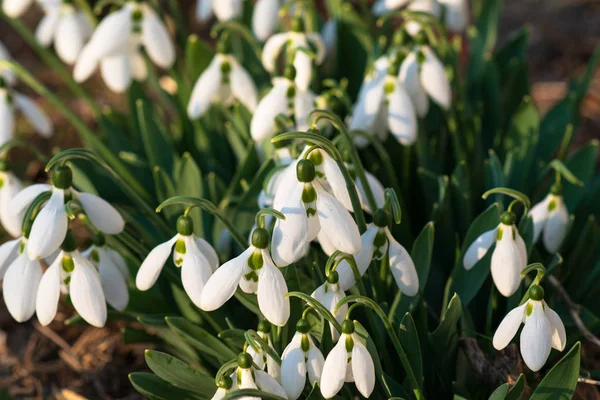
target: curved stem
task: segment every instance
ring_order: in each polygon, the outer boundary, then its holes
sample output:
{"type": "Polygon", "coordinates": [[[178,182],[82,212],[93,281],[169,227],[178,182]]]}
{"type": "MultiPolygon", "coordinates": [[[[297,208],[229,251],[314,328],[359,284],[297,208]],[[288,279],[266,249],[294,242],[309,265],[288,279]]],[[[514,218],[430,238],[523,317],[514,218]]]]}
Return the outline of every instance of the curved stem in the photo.
{"type": "Polygon", "coordinates": [[[341,332],[341,326],[332,314],[320,303],[315,299],[306,294],[299,292],[290,292],[285,295],[287,297],[296,297],[301,299],[311,307],[322,317],[332,324],[338,332],[341,332]]]}
{"type": "Polygon", "coordinates": [[[52,191],[48,190],[39,194],[30,205],[27,210],[23,218],[22,225],[22,231],[24,236],[28,237],[31,226],[35,218],[39,212],[43,204],[51,197],[52,191]]]}
{"type": "Polygon", "coordinates": [[[566,166],[563,162],[557,159],[555,159],[550,163],[550,167],[556,171],[557,177],[557,183],[560,184],[560,176],[564,177],[570,183],[578,186],[582,186],[585,184],[575,176],[566,166]]]}
{"type": "Polygon", "coordinates": [[[499,187],[486,191],[482,196],[483,199],[487,199],[488,196],[492,194],[503,194],[512,197],[521,202],[525,206],[526,212],[530,209],[530,200],[526,195],[519,191],[512,189],[503,187],[499,187]]]}
{"type": "Polygon", "coordinates": [[[242,38],[246,41],[251,48],[259,61],[262,57],[262,49],[260,45],[256,40],[252,33],[243,25],[236,21],[230,20],[220,22],[213,26],[210,33],[213,38],[215,38],[224,30],[228,31],[230,34],[234,32],[239,33],[242,38]]]}
{"type": "Polygon", "coordinates": [[[256,351],[261,350],[265,352],[270,357],[279,365],[281,365],[281,359],[279,355],[275,351],[267,342],[258,335],[258,333],[252,330],[247,330],[244,336],[246,340],[256,351]]]}
{"type": "Polygon", "coordinates": [[[220,384],[221,380],[225,375],[229,375],[228,371],[232,369],[234,369],[238,367],[237,357],[236,359],[231,360],[222,365],[220,369],[218,371],[215,376],[215,382],[217,386],[220,384]]]}
{"type": "Polygon", "coordinates": [[[45,163],[48,161],[48,158],[38,150],[30,144],[18,139],[11,139],[3,144],[0,148],[0,158],[7,158],[8,152],[14,148],[21,148],[27,150],[33,154],[38,161],[45,163]]]}
{"type": "Polygon", "coordinates": [[[546,273],[546,270],[544,266],[540,263],[532,263],[523,269],[521,273],[521,277],[525,277],[530,272],[535,270],[537,273],[536,272],[536,277],[533,282],[532,285],[539,284],[543,278],[546,273]]]}
{"type": "Polygon", "coordinates": [[[272,208],[261,208],[257,213],[255,217],[255,222],[256,226],[261,228],[265,228],[265,217],[266,215],[270,215],[276,218],[284,220],[286,219],[284,215],[280,212],[272,208]]]}
{"type": "Polygon", "coordinates": [[[397,197],[394,189],[390,188],[386,188],[384,192],[386,201],[385,200],[385,205],[391,207],[393,217],[396,224],[400,224],[402,219],[402,211],[397,197]]]}

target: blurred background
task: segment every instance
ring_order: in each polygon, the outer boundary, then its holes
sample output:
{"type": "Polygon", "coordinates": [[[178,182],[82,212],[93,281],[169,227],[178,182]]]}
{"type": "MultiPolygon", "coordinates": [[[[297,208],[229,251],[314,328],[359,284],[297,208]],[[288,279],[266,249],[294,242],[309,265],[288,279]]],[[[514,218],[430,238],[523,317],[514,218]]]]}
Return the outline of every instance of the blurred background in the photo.
{"type": "MultiPolygon", "coordinates": [[[[152,345],[123,343],[120,326],[113,323],[102,329],[79,326],[64,327],[63,321],[71,316],[60,310],[56,320],[48,327],[41,327],[34,318],[28,323],[18,324],[10,317],[0,299],[0,389],[9,389],[14,398],[33,399],[57,398],[70,400],[81,399],[137,399],[143,397],[132,388],[127,378],[129,372],[145,370],[144,349],[152,345]]],[[[565,95],[570,77],[582,73],[594,49],[600,42],[600,0],[505,0],[501,19],[499,45],[507,41],[515,30],[525,27],[529,30],[529,63],[533,98],[542,114],[565,95]]],[[[71,95],[54,72],[48,68],[8,25],[0,22],[0,40],[8,49],[12,56],[65,101],[78,114],[91,123],[85,104],[71,95]]],[[[55,128],[54,137],[50,140],[39,138],[26,123],[19,124],[19,131],[25,140],[49,154],[53,148],[77,147],[79,142],[74,131],[59,114],[27,88],[20,84],[19,90],[32,94],[52,118],[55,128]]],[[[595,76],[581,110],[582,116],[577,141],[581,144],[593,138],[600,139],[600,69],[595,76]]],[[[85,83],[86,88],[96,97],[99,103],[125,107],[126,96],[118,96],[109,91],[97,77],[85,83]]],[[[204,37],[208,36],[206,27],[201,27],[193,21],[195,0],[179,0],[182,7],[189,7],[190,25],[193,31],[204,37]]],[[[599,391],[590,385],[579,385],[575,399],[600,399],[599,391]]],[[[42,164],[32,162],[24,174],[28,181],[44,180],[42,164]]],[[[33,31],[43,13],[34,6],[23,18],[33,31]]],[[[595,360],[600,370],[600,355],[591,348],[585,354],[595,360]]],[[[14,157],[20,157],[16,151],[14,157]]]]}

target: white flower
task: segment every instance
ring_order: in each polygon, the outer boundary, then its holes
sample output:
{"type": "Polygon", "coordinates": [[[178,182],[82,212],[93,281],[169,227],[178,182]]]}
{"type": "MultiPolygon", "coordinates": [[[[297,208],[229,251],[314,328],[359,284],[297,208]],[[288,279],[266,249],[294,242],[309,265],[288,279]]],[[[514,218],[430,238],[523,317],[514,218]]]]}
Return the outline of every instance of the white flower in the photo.
{"type": "MultiPolygon", "coordinates": [[[[393,72],[394,67],[385,55],[376,61],[373,72],[365,78],[352,115],[350,126],[350,130],[361,130],[384,139],[389,130],[402,145],[411,145],[416,141],[417,133],[417,122],[414,108],[404,83],[399,80],[393,72]]],[[[366,141],[360,138],[356,141],[358,145],[365,145],[366,141]]]]}
{"type": "MultiPolygon", "coordinates": [[[[338,283],[339,279],[339,274],[335,271],[331,271],[329,276],[327,277],[327,281],[316,289],[310,296],[316,300],[332,313],[332,314],[340,324],[344,321],[348,309],[348,305],[344,304],[336,311],[335,309],[337,305],[346,295],[338,283]]],[[[330,331],[334,341],[338,339],[339,334],[332,324],[330,322],[330,331]]]]}
{"type": "Polygon", "coordinates": [[[334,397],[341,389],[345,382],[354,382],[358,390],[364,397],[368,398],[374,389],[375,379],[374,363],[370,354],[361,340],[354,332],[354,323],[346,319],[342,325],[342,333],[340,339],[328,355],[324,364],[320,382],[321,394],[328,399],[334,397]]]}
{"type": "Polygon", "coordinates": [[[242,254],[222,265],[209,279],[202,294],[199,307],[206,311],[212,311],[219,308],[233,296],[238,285],[245,293],[256,293],[259,307],[266,319],[271,323],[277,326],[284,326],[289,318],[290,314],[290,308],[289,299],[285,296],[288,292],[288,288],[282,273],[274,264],[268,251],[269,232],[262,228],[256,228],[252,235],[252,244],[242,254]]]}
{"type": "Polygon", "coordinates": [[[459,33],[465,31],[467,27],[469,19],[469,9],[467,0],[438,0],[439,4],[444,7],[445,23],[447,27],[451,32],[459,33]]]}
{"type": "Polygon", "coordinates": [[[63,250],[46,271],[41,280],[37,291],[36,308],[37,317],[42,325],[48,325],[55,317],[62,287],[67,288],[72,302],[75,309],[86,322],[96,327],[103,327],[106,321],[107,315],[106,301],[99,274],[93,264],[89,261],[76,249],[76,245],[71,235],[63,245],[63,250]]]}
{"type": "MultiPolygon", "coordinates": [[[[16,79],[15,75],[13,71],[7,68],[3,68],[0,73],[0,77],[4,79],[8,85],[13,85],[16,83],[16,79]]],[[[12,59],[8,51],[4,45],[0,41],[0,61],[11,61],[12,59]]],[[[5,4],[5,2],[2,3],[5,4]]]]}
{"type": "MultiPolygon", "coordinates": [[[[100,63],[102,62],[103,76],[106,81],[111,72],[126,75],[119,78],[124,82],[129,75],[128,83],[132,76],[139,80],[146,74],[142,59],[139,55],[138,47],[143,46],[150,59],[158,66],[166,69],[171,67],[175,60],[175,50],[173,42],[166,27],[154,10],[147,3],[128,2],[123,8],[107,16],[97,27],[88,43],[83,49],[74,67],[74,77],[77,82],[83,82],[93,73],[100,63]],[[110,60],[109,65],[105,65],[106,58],[110,60]]],[[[123,84],[112,83],[120,88],[123,84]]]]}
{"type": "Polygon", "coordinates": [[[405,57],[399,72],[399,77],[410,97],[419,117],[423,117],[428,113],[429,107],[429,103],[428,96],[444,110],[448,110],[451,104],[451,100],[452,96],[450,84],[443,65],[429,46],[422,45],[417,47],[405,57]]]}
{"type": "Polygon", "coordinates": [[[515,293],[519,286],[521,279],[520,274],[527,264],[527,252],[525,244],[514,224],[514,214],[507,212],[502,217],[502,221],[498,227],[494,229],[483,233],[470,245],[464,255],[463,264],[466,270],[470,270],[474,265],[486,255],[490,247],[495,243],[496,247],[492,255],[491,264],[492,277],[497,288],[503,296],[508,297],[515,293]]]}
{"type": "Polygon", "coordinates": [[[26,252],[27,242],[27,238],[23,238],[12,245],[12,249],[9,253],[9,257],[14,259],[7,268],[3,278],[3,293],[4,301],[9,312],[17,322],[24,322],[31,318],[35,312],[36,296],[38,286],[42,277],[42,268],[39,260],[29,260],[26,252]],[[16,248],[18,255],[14,258],[16,248]]]}
{"type": "Polygon", "coordinates": [[[104,239],[102,235],[97,235],[92,246],[81,253],[97,267],[99,274],[104,295],[108,304],[119,311],[125,310],[129,301],[129,295],[127,283],[129,276],[129,272],[125,261],[120,254],[103,243],[104,239]]]}
{"type": "Polygon", "coordinates": [[[196,7],[196,17],[201,23],[205,23],[211,19],[214,14],[219,21],[223,21],[240,18],[243,12],[243,0],[198,0],[196,7]]]}
{"type": "MultiPolygon", "coordinates": [[[[281,381],[281,370],[279,364],[265,352],[260,348],[256,351],[250,344],[246,351],[252,358],[254,363],[262,370],[267,370],[268,374],[278,381],[281,381]]],[[[257,334],[262,339],[272,348],[274,347],[269,333],[271,328],[270,324],[266,321],[262,321],[258,327],[257,334]]]]}
{"type": "Polygon", "coordinates": [[[279,14],[280,0],[257,0],[254,7],[252,18],[252,30],[255,36],[261,41],[265,41],[276,32],[279,19],[279,14]]]}
{"type": "Polygon", "coordinates": [[[289,51],[294,51],[293,61],[293,65],[296,71],[295,82],[298,88],[303,91],[307,90],[311,84],[312,74],[312,64],[313,58],[306,52],[311,52],[311,46],[314,47],[314,61],[319,66],[325,59],[326,49],[322,39],[319,33],[303,33],[302,20],[296,17],[293,21],[293,26],[291,31],[287,32],[278,33],[270,37],[265,44],[262,55],[262,61],[263,65],[268,72],[273,73],[276,67],[276,61],[285,46],[289,46],[289,51]]]}
{"type": "Polygon", "coordinates": [[[543,201],[534,206],[529,213],[532,218],[534,226],[534,232],[533,243],[537,242],[542,236],[545,248],[550,253],[554,253],[559,250],[567,234],[569,223],[569,214],[564,202],[562,195],[558,194],[548,194],[543,201]]]}
{"type": "Polygon", "coordinates": [[[52,7],[45,7],[45,15],[40,22],[36,31],[36,36],[38,41],[42,46],[47,47],[53,43],[58,56],[66,63],[70,65],[74,64],[86,41],[91,35],[93,29],[82,12],[78,11],[72,4],[62,3],[52,7]]]}
{"type": "MultiPolygon", "coordinates": [[[[294,160],[291,155],[289,150],[286,146],[275,150],[273,157],[275,164],[274,172],[266,178],[264,186],[258,197],[258,202],[259,208],[268,208],[273,206],[275,195],[277,193],[277,189],[282,182],[286,175],[287,168],[294,160]]],[[[264,217],[270,221],[271,215],[267,215],[264,217]]],[[[266,226],[270,226],[270,222],[266,222],[266,226]]]]}
{"type": "Polygon", "coordinates": [[[251,76],[235,57],[229,54],[220,52],[216,54],[208,67],[200,76],[193,89],[187,110],[188,116],[192,119],[200,118],[209,108],[212,103],[219,103],[229,106],[236,100],[240,102],[251,112],[255,111],[257,104],[257,90],[251,76]]]}
{"type": "MultiPolygon", "coordinates": [[[[441,12],[441,8],[438,0],[412,0],[408,5],[407,9],[412,11],[421,12],[432,15],[436,19],[440,18],[441,12]]],[[[417,22],[413,21],[408,21],[406,24],[406,30],[410,35],[414,36],[418,34],[422,29],[421,25],[417,22]]]]}
{"type": "Polygon", "coordinates": [[[296,332],[290,343],[285,349],[282,356],[281,371],[281,382],[289,400],[295,400],[300,397],[305,386],[307,375],[309,383],[311,387],[320,381],[324,363],[325,361],[323,355],[319,349],[315,344],[309,332],[310,326],[307,320],[301,318],[296,326],[296,332]]]}
{"type": "Polygon", "coordinates": [[[12,18],[18,17],[25,13],[26,10],[30,7],[34,0],[3,0],[2,3],[3,12],[8,16],[12,18]]]}
{"type": "Polygon", "coordinates": [[[294,177],[288,172],[285,185],[279,187],[274,202],[274,207],[286,216],[285,220],[278,219],[273,230],[272,252],[275,263],[279,266],[288,265],[298,260],[303,256],[305,248],[320,233],[329,237],[331,245],[336,249],[348,254],[356,254],[360,249],[360,235],[358,228],[351,215],[337,199],[326,191],[319,183],[315,181],[316,171],[313,162],[309,160],[300,160],[295,164],[296,176],[294,177]]]}
{"type": "Polygon", "coordinates": [[[116,209],[106,201],[96,195],[78,192],[71,188],[72,178],[72,170],[67,166],[61,166],[54,169],[52,175],[53,185],[41,184],[35,184],[21,191],[12,199],[11,206],[13,213],[17,214],[26,210],[36,198],[39,195],[45,192],[50,192],[50,196],[47,202],[43,204],[33,223],[28,245],[28,254],[31,260],[48,257],[59,248],[65,238],[68,227],[68,217],[65,205],[69,198],[80,205],[92,224],[103,233],[115,235],[123,231],[124,227],[124,220],[116,209]]]}
{"type": "Polygon", "coordinates": [[[212,273],[216,270],[219,264],[218,256],[210,244],[203,239],[195,236],[191,217],[183,215],[177,220],[177,234],[170,240],[155,247],[148,255],[139,268],[136,278],[136,285],[139,290],[145,291],[153,286],[173,249],[173,261],[176,266],[181,268],[181,274],[184,290],[196,306],[200,307],[203,290],[212,273]]]}
{"type": "Polygon", "coordinates": [[[11,171],[0,171],[0,222],[4,228],[11,236],[16,237],[20,236],[24,212],[22,212],[15,214],[11,206],[12,199],[22,190],[22,183],[11,171]]]}
{"type": "MultiPolygon", "coordinates": [[[[256,389],[283,397],[283,398],[287,398],[285,390],[281,387],[280,383],[264,371],[255,369],[252,365],[252,359],[250,355],[246,353],[241,353],[238,357],[238,368],[236,369],[235,376],[237,389],[256,389]]],[[[255,398],[244,398],[248,400],[255,398]]]]}
{"type": "Polygon", "coordinates": [[[16,259],[22,252],[21,249],[22,238],[16,238],[18,239],[10,240],[5,242],[0,245],[0,280],[2,280],[7,269],[16,259]]]}
{"type": "Polygon", "coordinates": [[[543,295],[536,300],[531,298],[524,304],[510,311],[502,321],[493,337],[493,345],[498,350],[504,349],[516,334],[521,324],[524,323],[524,327],[521,333],[520,342],[521,355],[527,366],[535,372],[541,369],[545,363],[552,348],[563,351],[566,344],[566,334],[564,326],[558,314],[550,308],[544,300],[543,295]]]}
{"type": "Polygon", "coordinates": [[[15,128],[15,111],[19,110],[32,127],[43,137],[50,137],[53,132],[52,123],[39,106],[30,98],[6,86],[0,77],[0,145],[1,145],[14,138],[15,128]]]}
{"type": "Polygon", "coordinates": [[[139,38],[133,37],[128,40],[127,46],[122,50],[110,56],[103,58],[100,62],[100,71],[104,82],[111,91],[118,93],[122,93],[129,88],[133,80],[140,82],[144,82],[148,74],[147,65],[141,52],[141,48],[139,38]]]}
{"type": "Polygon", "coordinates": [[[310,89],[306,90],[299,90],[295,85],[293,79],[293,67],[288,67],[286,70],[287,77],[277,77],[272,80],[273,87],[266,96],[261,99],[253,115],[251,122],[250,130],[252,137],[255,142],[260,142],[269,138],[276,133],[275,117],[280,114],[284,114],[295,120],[296,126],[296,130],[306,130],[309,128],[307,120],[309,115],[315,108],[315,102],[317,97],[310,89]]]}
{"type": "Polygon", "coordinates": [[[237,390],[238,389],[237,385],[237,381],[235,373],[230,376],[224,376],[218,384],[218,388],[211,400],[221,400],[227,395],[237,390]]]}

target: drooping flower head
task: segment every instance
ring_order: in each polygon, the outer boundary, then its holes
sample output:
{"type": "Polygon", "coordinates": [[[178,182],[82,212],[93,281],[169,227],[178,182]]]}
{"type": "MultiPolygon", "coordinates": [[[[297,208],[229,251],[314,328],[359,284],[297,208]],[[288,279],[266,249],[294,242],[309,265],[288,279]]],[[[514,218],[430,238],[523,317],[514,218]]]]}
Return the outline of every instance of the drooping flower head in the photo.
{"type": "MultiPolygon", "coordinates": [[[[266,352],[262,350],[262,348],[255,349],[252,345],[247,345],[246,351],[252,358],[254,363],[260,370],[266,370],[268,374],[278,381],[281,381],[281,369],[278,363],[266,352]]],[[[270,333],[271,331],[271,325],[268,321],[264,320],[259,323],[257,330],[258,336],[273,349],[273,344],[270,333]]]]}
{"type": "Polygon", "coordinates": [[[240,18],[243,12],[243,0],[197,0],[196,7],[196,17],[200,23],[207,23],[214,15],[220,21],[225,21],[240,18]]]}
{"type": "MultiPolygon", "coordinates": [[[[337,271],[333,270],[329,274],[325,283],[318,287],[318,288],[310,295],[332,313],[338,322],[342,323],[348,310],[348,306],[345,302],[340,308],[336,307],[338,304],[346,295],[339,284],[339,275],[337,271]]],[[[337,341],[339,334],[330,322],[330,329],[333,339],[337,341]]]]}
{"type": "Polygon", "coordinates": [[[279,9],[281,0],[257,0],[255,4],[252,16],[252,30],[255,36],[261,41],[265,41],[277,31],[277,27],[279,20],[279,9]]]}
{"type": "Polygon", "coordinates": [[[534,227],[534,233],[533,242],[535,243],[542,237],[544,246],[549,253],[554,253],[559,250],[567,234],[569,223],[569,214],[564,202],[560,185],[553,185],[548,195],[539,203],[530,210],[529,214],[532,218],[534,227]]]}
{"type": "Polygon", "coordinates": [[[256,389],[286,398],[286,393],[278,381],[264,371],[254,368],[252,357],[247,353],[240,353],[237,359],[238,366],[234,374],[234,378],[236,381],[231,387],[230,391],[235,391],[233,387],[240,389],[256,389]]]}
{"type": "Polygon", "coordinates": [[[13,237],[18,237],[21,235],[22,223],[24,215],[24,212],[14,213],[11,205],[12,199],[23,189],[22,182],[12,172],[8,170],[8,166],[5,160],[0,159],[0,223],[5,230],[13,237]]]}

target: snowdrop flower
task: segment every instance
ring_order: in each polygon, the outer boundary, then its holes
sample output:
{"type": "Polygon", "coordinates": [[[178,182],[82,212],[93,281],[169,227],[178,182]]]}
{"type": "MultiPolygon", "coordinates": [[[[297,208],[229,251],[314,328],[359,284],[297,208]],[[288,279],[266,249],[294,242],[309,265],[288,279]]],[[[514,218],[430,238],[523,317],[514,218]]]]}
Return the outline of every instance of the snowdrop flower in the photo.
{"type": "Polygon", "coordinates": [[[340,339],[328,355],[324,364],[320,382],[321,394],[328,399],[334,397],[341,389],[345,382],[354,382],[358,390],[365,398],[369,397],[374,389],[375,379],[374,363],[370,354],[361,340],[355,332],[354,323],[349,320],[345,320],[342,324],[342,333],[340,339]]]}
{"type": "Polygon", "coordinates": [[[316,64],[319,65],[324,61],[326,50],[325,45],[319,33],[304,33],[304,26],[301,18],[293,18],[291,30],[287,32],[278,33],[270,37],[265,44],[262,56],[262,61],[263,65],[268,72],[273,73],[276,67],[276,61],[283,49],[285,45],[289,46],[288,51],[293,52],[293,65],[296,71],[295,82],[298,88],[303,91],[307,90],[311,84],[312,74],[312,57],[306,51],[314,47],[314,59],[316,64]]]}
{"type": "Polygon", "coordinates": [[[561,188],[555,185],[544,199],[530,210],[529,214],[532,218],[534,226],[534,232],[533,243],[537,242],[542,237],[545,248],[550,253],[554,253],[559,250],[567,234],[569,223],[569,214],[563,200],[561,188]]]}
{"type": "Polygon", "coordinates": [[[39,43],[45,47],[49,47],[54,41],[54,47],[60,59],[70,65],[74,64],[86,41],[90,36],[93,29],[84,15],[79,11],[69,2],[64,1],[61,4],[45,7],[45,15],[40,22],[36,31],[36,36],[39,43]]]}
{"type": "Polygon", "coordinates": [[[49,197],[48,201],[43,205],[32,226],[27,248],[29,257],[33,260],[48,257],[60,247],[65,238],[68,228],[68,218],[65,203],[72,200],[79,205],[92,224],[100,231],[107,234],[116,235],[124,230],[124,220],[116,209],[106,201],[93,194],[76,192],[71,186],[73,176],[71,170],[67,165],[55,167],[52,173],[52,185],[44,184],[33,184],[20,192],[12,199],[11,206],[14,213],[24,212],[36,198],[37,196],[47,192],[49,197]]]}
{"type": "Polygon", "coordinates": [[[129,301],[129,294],[127,284],[129,273],[126,263],[122,256],[117,252],[106,245],[104,235],[100,234],[96,234],[92,245],[85,251],[81,253],[95,265],[99,273],[101,284],[107,303],[115,309],[119,311],[125,310],[129,301]]]}
{"type": "Polygon", "coordinates": [[[11,207],[11,203],[16,194],[20,192],[23,188],[22,183],[13,173],[7,170],[6,161],[0,161],[0,222],[4,228],[11,236],[16,237],[21,236],[21,231],[24,212],[22,212],[15,214],[11,207]]]}
{"type": "Polygon", "coordinates": [[[33,0],[2,0],[2,6],[3,12],[8,16],[12,18],[16,18],[24,14],[28,8],[33,4],[33,0]]]}
{"type": "Polygon", "coordinates": [[[252,30],[255,36],[261,41],[265,41],[276,32],[279,19],[279,14],[280,0],[257,0],[255,4],[252,19],[252,30]]]}
{"type": "MultiPolygon", "coordinates": [[[[8,85],[13,85],[16,83],[16,79],[15,75],[13,71],[7,68],[3,68],[0,72],[0,77],[4,79],[8,85]]],[[[4,45],[0,41],[0,61],[11,61],[12,59],[8,51],[4,45]]]]}
{"type": "Polygon", "coordinates": [[[130,82],[132,76],[140,78],[145,71],[142,58],[138,58],[138,51],[139,45],[143,47],[152,61],[158,66],[166,69],[171,67],[175,60],[175,50],[173,42],[166,27],[152,7],[144,2],[135,2],[129,1],[124,7],[108,16],[97,26],[88,43],[82,50],[74,68],[74,77],[77,82],[82,82],[88,79],[101,62],[105,81],[109,73],[118,74],[118,79],[130,82]]]}
{"type": "MultiPolygon", "coordinates": [[[[350,130],[362,130],[370,134],[374,134],[384,140],[389,130],[402,145],[411,145],[416,141],[417,133],[417,123],[415,111],[405,83],[396,77],[399,66],[399,59],[392,62],[385,56],[378,59],[375,63],[373,74],[366,77],[353,112],[350,125],[350,130]]],[[[357,144],[364,146],[367,142],[358,138],[357,144]]]]}
{"type": "Polygon", "coordinates": [[[456,33],[464,32],[467,27],[469,19],[469,9],[467,0],[437,0],[444,9],[444,15],[445,17],[444,21],[449,31],[456,33]]]}
{"type": "MultiPolygon", "coordinates": [[[[348,310],[348,305],[344,304],[336,311],[336,306],[346,295],[339,285],[339,276],[337,271],[333,270],[329,274],[325,283],[318,287],[311,295],[311,296],[331,312],[339,323],[342,323],[348,310]]],[[[330,330],[334,341],[339,338],[339,334],[332,324],[330,322],[330,330]]]]}
{"type": "Polygon", "coordinates": [[[103,58],[100,63],[100,71],[104,82],[110,90],[116,93],[122,93],[130,87],[133,81],[142,82],[146,80],[148,73],[147,66],[141,51],[139,40],[138,38],[130,38],[125,48],[114,55],[103,58]]]}
{"type": "Polygon", "coordinates": [[[30,98],[6,86],[4,79],[0,76],[0,146],[14,137],[15,125],[15,111],[18,110],[23,113],[25,118],[40,135],[47,138],[51,136],[53,132],[52,123],[39,106],[30,98]]]}
{"type": "Polygon", "coordinates": [[[240,102],[251,112],[255,111],[257,104],[257,90],[251,76],[235,57],[230,54],[227,48],[227,44],[222,39],[219,43],[219,48],[217,53],[206,70],[200,76],[193,89],[187,110],[188,116],[192,119],[200,118],[209,108],[212,103],[219,103],[229,106],[236,100],[240,102]]]}
{"type": "Polygon", "coordinates": [[[290,306],[289,299],[285,296],[288,292],[288,288],[282,273],[275,265],[268,251],[269,239],[269,232],[263,228],[256,228],[251,235],[251,244],[243,253],[221,266],[209,279],[202,294],[199,307],[205,311],[212,311],[217,309],[233,296],[238,285],[245,293],[256,293],[259,307],[262,313],[269,322],[277,326],[285,326],[290,315],[290,306]]]}
{"type": "Polygon", "coordinates": [[[276,115],[284,114],[295,120],[296,126],[296,130],[306,130],[309,128],[307,120],[309,115],[315,108],[315,104],[317,97],[310,89],[304,90],[298,89],[293,81],[297,71],[291,66],[287,66],[283,77],[275,77],[272,81],[273,87],[266,96],[261,99],[253,115],[251,122],[250,130],[252,137],[255,142],[260,142],[269,138],[277,132],[275,122],[276,115]]]}
{"type": "Polygon", "coordinates": [[[235,374],[233,374],[232,377],[227,376],[223,376],[220,381],[218,385],[218,389],[217,390],[211,399],[212,400],[220,400],[226,397],[228,394],[233,392],[238,389],[237,386],[237,380],[232,379],[233,376],[235,379],[235,374]]]}
{"type": "Polygon", "coordinates": [[[195,236],[192,218],[186,215],[181,215],[177,221],[177,234],[170,240],[155,247],[148,255],[140,267],[136,277],[136,285],[138,289],[144,291],[149,289],[153,286],[173,249],[173,261],[176,266],[181,268],[182,283],[185,291],[195,305],[200,307],[202,294],[206,284],[212,273],[218,268],[219,262],[218,255],[209,243],[203,239],[195,236]]]}
{"type": "Polygon", "coordinates": [[[255,369],[252,364],[252,357],[246,353],[241,353],[238,357],[238,367],[235,373],[236,381],[237,379],[236,385],[238,389],[257,389],[286,398],[286,393],[277,380],[276,380],[264,371],[255,369]]]}
{"type": "MultiPolygon", "coordinates": [[[[259,194],[258,201],[259,208],[272,208],[277,189],[285,178],[288,171],[288,167],[294,160],[290,152],[288,147],[281,147],[275,149],[273,157],[275,164],[275,168],[272,174],[268,175],[265,181],[263,188],[259,194]]],[[[266,226],[269,226],[272,216],[270,215],[265,215],[266,221],[266,226]]],[[[275,143],[276,147],[279,143],[275,143]]]]}
{"type": "Polygon", "coordinates": [[[323,355],[319,349],[315,344],[313,339],[309,333],[310,329],[310,323],[305,319],[300,319],[296,325],[296,332],[290,343],[285,349],[282,356],[281,371],[281,382],[289,400],[295,400],[300,397],[305,386],[306,380],[308,374],[308,380],[311,387],[320,381],[324,363],[325,361],[323,355]]]}
{"type": "Polygon", "coordinates": [[[357,254],[360,249],[360,234],[357,226],[351,215],[337,199],[326,191],[316,180],[316,171],[314,163],[310,160],[302,159],[296,163],[296,177],[286,180],[278,189],[273,206],[286,216],[285,220],[277,219],[273,231],[272,252],[275,263],[279,266],[289,265],[302,257],[309,242],[315,239],[320,232],[330,238],[331,245],[336,249],[348,254],[357,254]]]}
{"type": "Polygon", "coordinates": [[[411,99],[418,116],[422,118],[429,112],[429,103],[428,96],[444,110],[448,110],[451,104],[451,100],[452,96],[450,84],[443,65],[430,47],[425,45],[415,47],[406,57],[401,65],[399,73],[399,79],[403,84],[411,99]]]}
{"type": "Polygon", "coordinates": [[[530,299],[524,304],[514,309],[507,314],[499,326],[493,338],[494,349],[501,350],[505,348],[516,334],[521,324],[524,323],[524,327],[521,333],[520,342],[521,355],[526,364],[532,371],[537,372],[543,367],[553,347],[562,352],[566,344],[566,335],[565,328],[558,314],[550,308],[544,300],[544,293],[543,288],[534,284],[530,289],[530,299]]]}
{"type": "Polygon", "coordinates": [[[496,244],[491,261],[491,271],[494,282],[498,290],[503,296],[508,297],[515,293],[519,286],[521,280],[520,273],[526,267],[527,261],[527,252],[525,244],[518,231],[515,225],[516,217],[513,212],[507,211],[501,216],[501,222],[498,227],[482,234],[470,245],[465,253],[463,260],[463,264],[466,270],[470,270],[475,264],[485,256],[492,245],[496,244]]]}
{"type": "Polygon", "coordinates": [[[196,18],[202,23],[206,23],[215,15],[219,21],[223,21],[241,18],[243,11],[243,0],[198,0],[196,4],[196,18]]]}
{"type": "MultiPolygon", "coordinates": [[[[465,31],[468,23],[469,15],[467,0],[377,0],[373,6],[373,12],[375,16],[380,16],[394,10],[399,9],[407,5],[409,10],[425,12],[430,14],[437,18],[441,16],[443,6],[444,10],[444,21],[448,29],[452,32],[459,33],[465,31]]],[[[417,22],[411,22],[407,25],[414,35],[420,27],[417,22]]]]}
{"type": "Polygon", "coordinates": [[[7,269],[16,259],[16,258],[25,251],[22,248],[23,238],[20,237],[16,239],[10,240],[5,242],[0,245],[0,280],[2,280],[7,269]]]}
{"type": "MultiPolygon", "coordinates": [[[[441,14],[441,8],[438,0],[412,0],[408,5],[407,9],[411,11],[421,12],[432,15],[434,18],[438,19],[441,14]]],[[[408,21],[406,24],[406,30],[410,35],[414,36],[418,34],[421,30],[422,26],[418,22],[412,21],[408,21]]]]}
{"type": "Polygon", "coordinates": [[[62,288],[67,289],[75,309],[86,322],[96,327],[103,327],[106,321],[107,315],[106,301],[99,274],[93,264],[89,261],[78,251],[76,242],[72,234],[68,232],[61,247],[62,251],[46,271],[40,281],[35,302],[35,307],[38,319],[43,326],[48,325],[55,317],[62,288]]]}
{"type": "MultiPolygon", "coordinates": [[[[262,370],[267,369],[268,374],[278,381],[280,381],[281,377],[280,367],[276,361],[260,348],[256,351],[250,344],[245,351],[252,357],[254,363],[262,370]]],[[[266,321],[261,321],[258,326],[257,332],[258,336],[262,339],[273,349],[273,345],[270,334],[271,328],[271,324],[266,321]]]]}

